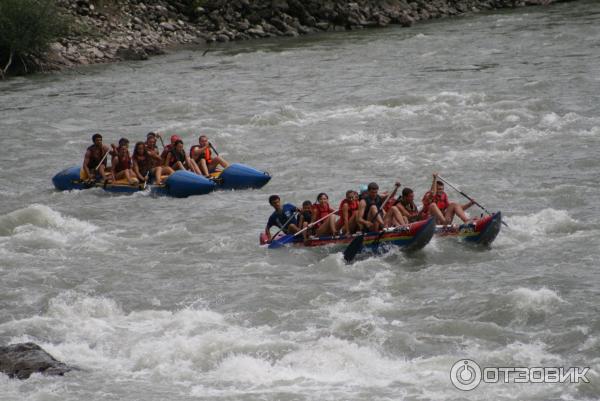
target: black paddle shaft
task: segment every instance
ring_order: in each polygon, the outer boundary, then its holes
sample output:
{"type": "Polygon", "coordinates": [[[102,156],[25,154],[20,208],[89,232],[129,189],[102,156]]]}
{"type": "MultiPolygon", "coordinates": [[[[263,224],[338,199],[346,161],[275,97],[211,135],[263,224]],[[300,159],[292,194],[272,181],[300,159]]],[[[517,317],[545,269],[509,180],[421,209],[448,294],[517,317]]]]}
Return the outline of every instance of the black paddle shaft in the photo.
{"type": "MultiPolygon", "coordinates": [[[[480,208],[489,215],[492,215],[492,213],[488,211],[485,207],[476,201],[465,193],[459,189],[442,177],[438,175],[437,178],[449,185],[452,188],[458,192],[467,199],[472,202],[480,208]]],[[[501,219],[501,223],[508,227],[507,223],[506,223],[502,220],[501,219]]]]}
{"type": "Polygon", "coordinates": [[[272,237],[271,237],[273,241],[277,235],[282,231],[284,230],[284,229],[292,220],[298,213],[298,211],[295,211],[292,215],[282,226],[272,237]]]}
{"type": "MultiPolygon", "coordinates": [[[[364,241],[364,233],[356,237],[352,241],[344,251],[343,255],[346,262],[349,263],[353,260],[357,253],[362,249],[364,241]]],[[[397,191],[400,186],[399,182],[393,190],[378,207],[377,212],[373,218],[372,218],[371,222],[375,221],[380,214],[383,207],[389,200],[397,191]]],[[[378,238],[377,241],[380,239],[383,234],[383,231],[378,238]]]]}

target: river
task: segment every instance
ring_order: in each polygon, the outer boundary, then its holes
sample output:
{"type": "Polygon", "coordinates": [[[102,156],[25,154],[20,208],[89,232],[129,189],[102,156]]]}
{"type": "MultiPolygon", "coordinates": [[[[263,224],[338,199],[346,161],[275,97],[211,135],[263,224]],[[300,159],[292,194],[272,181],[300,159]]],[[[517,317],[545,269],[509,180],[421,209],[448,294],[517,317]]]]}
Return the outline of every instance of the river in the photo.
{"type": "MultiPolygon", "coordinates": [[[[546,400],[588,400],[600,398],[600,205],[598,201],[600,178],[600,2],[582,1],[432,21],[409,28],[391,28],[229,44],[202,50],[186,49],[147,61],[92,66],[55,74],[39,75],[0,82],[0,344],[35,341],[60,360],[82,369],[58,379],[38,375],[21,382],[0,375],[0,400],[546,400]],[[436,170],[491,210],[502,210],[507,225],[489,250],[476,249],[437,238],[422,251],[410,256],[397,251],[345,265],[341,254],[301,249],[268,251],[258,247],[258,236],[271,212],[267,199],[273,193],[296,205],[325,191],[337,206],[345,190],[375,180],[386,191],[397,178],[421,197],[436,170]],[[137,194],[121,197],[97,190],[56,192],[50,178],[61,169],[81,162],[92,133],[101,132],[108,143],[126,135],[133,143],[153,129],[181,135],[188,146],[203,132],[227,159],[269,171],[274,178],[261,190],[226,192],[182,199],[137,194]],[[450,367],[465,357],[484,367],[590,367],[587,383],[481,383],[474,391],[459,391],[450,382],[450,367]]],[[[459,202],[461,196],[447,187],[450,198],[459,202]]]]}

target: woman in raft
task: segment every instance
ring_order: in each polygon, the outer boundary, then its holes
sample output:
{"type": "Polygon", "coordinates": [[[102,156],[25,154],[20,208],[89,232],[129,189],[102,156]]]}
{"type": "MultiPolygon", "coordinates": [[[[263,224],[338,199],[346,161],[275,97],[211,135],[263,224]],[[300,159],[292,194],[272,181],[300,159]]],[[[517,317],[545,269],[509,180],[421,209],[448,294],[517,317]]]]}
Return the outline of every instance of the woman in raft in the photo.
{"type": "Polygon", "coordinates": [[[111,163],[112,175],[116,181],[125,178],[126,178],[130,186],[131,185],[138,185],[138,180],[135,176],[135,174],[132,170],[132,164],[129,152],[129,140],[125,138],[121,138],[118,143],[120,145],[117,147],[113,144],[111,144],[113,151],[113,155],[111,163]]]}
{"type": "Polygon", "coordinates": [[[358,228],[357,219],[357,212],[359,204],[358,196],[358,192],[349,189],[346,193],[346,198],[341,201],[338,211],[340,217],[336,223],[336,231],[345,234],[352,234],[356,232],[358,228]]]}
{"type": "Polygon", "coordinates": [[[327,193],[320,193],[317,197],[317,203],[313,204],[312,211],[312,219],[311,224],[314,224],[315,234],[316,236],[337,235],[334,213],[337,212],[331,208],[328,202],[329,199],[327,193]],[[324,219],[318,223],[315,223],[321,219],[324,219]],[[328,214],[329,216],[325,218],[328,214]]]}
{"type": "Polygon", "coordinates": [[[132,158],[133,164],[132,168],[139,181],[147,183],[150,175],[153,175],[155,184],[162,185],[162,174],[170,175],[174,172],[173,169],[167,166],[161,166],[162,160],[156,152],[148,151],[144,142],[137,142],[135,146],[132,158]]]}

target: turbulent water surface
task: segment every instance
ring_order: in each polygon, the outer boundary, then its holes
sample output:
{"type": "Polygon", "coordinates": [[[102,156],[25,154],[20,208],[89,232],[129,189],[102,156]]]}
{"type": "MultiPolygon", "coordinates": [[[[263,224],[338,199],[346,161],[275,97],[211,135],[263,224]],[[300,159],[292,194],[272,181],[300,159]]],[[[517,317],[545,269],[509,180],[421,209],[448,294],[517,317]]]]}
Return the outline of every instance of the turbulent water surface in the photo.
{"type": "MultiPolygon", "coordinates": [[[[0,374],[0,400],[26,400],[310,400],[599,399],[600,333],[599,305],[600,212],[598,192],[600,167],[600,2],[585,1],[437,21],[417,26],[235,44],[207,52],[186,50],[148,61],[84,68],[71,72],[14,79],[0,83],[0,278],[0,344],[35,341],[61,360],[82,369],[60,378],[37,376],[18,382],[0,374]],[[273,192],[296,204],[327,191],[337,206],[346,189],[374,180],[385,190],[397,179],[423,194],[435,169],[491,210],[502,210],[511,229],[505,227],[489,251],[437,239],[415,256],[397,252],[345,266],[341,255],[311,250],[266,251],[256,245],[270,211],[266,198],[273,192]],[[63,193],[53,190],[50,177],[61,169],[81,162],[92,133],[100,131],[109,143],[124,135],[137,141],[152,129],[181,134],[188,145],[204,132],[226,158],[272,172],[273,178],[266,188],[179,199],[147,195],[115,196],[98,189],[63,193]],[[591,367],[589,384],[481,384],[474,392],[460,392],[450,383],[450,367],[464,357],[486,366],[591,367]]],[[[448,188],[451,199],[461,199],[448,188]]]]}

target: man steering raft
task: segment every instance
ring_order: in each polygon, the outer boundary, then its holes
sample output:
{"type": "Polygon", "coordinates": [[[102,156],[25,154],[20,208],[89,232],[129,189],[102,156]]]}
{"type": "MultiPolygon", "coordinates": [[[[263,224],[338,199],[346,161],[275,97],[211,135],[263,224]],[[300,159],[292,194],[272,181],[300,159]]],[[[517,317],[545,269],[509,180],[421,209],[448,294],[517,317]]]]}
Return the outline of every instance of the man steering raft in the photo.
{"type": "Polygon", "coordinates": [[[428,218],[428,216],[432,216],[436,218],[437,224],[447,225],[451,224],[455,215],[459,217],[466,224],[469,220],[464,211],[476,203],[475,201],[471,201],[463,205],[453,202],[449,202],[447,195],[444,191],[444,183],[438,179],[438,173],[434,171],[431,189],[424,196],[422,200],[423,204],[421,215],[423,219],[428,218]]]}
{"type": "Polygon", "coordinates": [[[85,179],[95,181],[97,172],[99,175],[101,180],[106,180],[110,178],[110,172],[106,171],[107,167],[107,155],[109,151],[109,147],[107,145],[103,145],[103,138],[101,134],[97,133],[92,136],[93,145],[89,146],[86,151],[82,168],[86,176],[81,178],[85,179]]]}
{"type": "Polygon", "coordinates": [[[273,238],[270,232],[271,227],[276,226],[286,234],[294,234],[299,231],[296,214],[300,210],[292,204],[287,204],[281,205],[281,201],[279,195],[271,195],[269,198],[269,203],[275,210],[271,215],[268,220],[265,232],[269,244],[273,238]]]}

